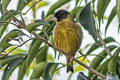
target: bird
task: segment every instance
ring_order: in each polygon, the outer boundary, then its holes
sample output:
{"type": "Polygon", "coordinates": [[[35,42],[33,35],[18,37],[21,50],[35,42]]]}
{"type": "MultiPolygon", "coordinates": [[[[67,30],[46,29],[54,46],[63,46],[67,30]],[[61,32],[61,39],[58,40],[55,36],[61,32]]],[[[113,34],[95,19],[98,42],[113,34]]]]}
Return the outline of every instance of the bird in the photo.
{"type": "Polygon", "coordinates": [[[62,10],[58,10],[55,14],[53,19],[52,20],[56,22],[56,24],[53,30],[53,42],[56,48],[57,48],[61,51],[63,51],[66,57],[67,63],[67,72],[72,71],[70,72],[74,72],[73,65],[73,59],[71,59],[71,57],[73,58],[80,47],[80,46],[82,42],[82,33],[83,35],[82,31],[81,26],[75,22],[73,17],[68,11],[61,9],[62,10]]]}

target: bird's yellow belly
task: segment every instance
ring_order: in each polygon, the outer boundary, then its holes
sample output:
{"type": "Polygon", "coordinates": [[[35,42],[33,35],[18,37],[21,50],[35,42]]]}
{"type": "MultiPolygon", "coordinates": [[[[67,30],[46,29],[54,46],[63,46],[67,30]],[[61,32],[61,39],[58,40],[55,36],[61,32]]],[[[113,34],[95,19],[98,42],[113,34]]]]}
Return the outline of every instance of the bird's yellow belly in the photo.
{"type": "Polygon", "coordinates": [[[72,54],[75,54],[77,50],[76,47],[75,45],[74,47],[75,43],[71,40],[70,41],[64,40],[62,40],[64,41],[59,41],[58,46],[56,43],[57,48],[59,48],[59,49],[64,51],[66,54],[70,54],[68,53],[72,54]]]}
{"type": "Polygon", "coordinates": [[[74,55],[80,46],[80,40],[79,36],[76,36],[77,34],[73,32],[68,29],[69,30],[65,29],[61,29],[63,30],[58,30],[58,33],[56,29],[56,32],[54,34],[54,38],[55,46],[59,49],[63,51],[67,54],[74,55]]]}

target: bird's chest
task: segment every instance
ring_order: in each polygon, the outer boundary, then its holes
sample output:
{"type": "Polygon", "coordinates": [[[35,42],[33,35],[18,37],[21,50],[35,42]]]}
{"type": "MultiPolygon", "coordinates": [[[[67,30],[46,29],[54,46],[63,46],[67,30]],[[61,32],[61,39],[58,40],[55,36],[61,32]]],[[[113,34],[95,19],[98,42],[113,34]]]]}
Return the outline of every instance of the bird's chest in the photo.
{"type": "Polygon", "coordinates": [[[69,37],[70,39],[70,35],[72,32],[69,27],[70,26],[68,26],[64,24],[62,25],[57,25],[54,31],[54,34],[57,39],[64,41],[68,39],[69,37]]]}
{"type": "Polygon", "coordinates": [[[72,31],[69,26],[63,25],[62,26],[58,25],[57,25],[54,30],[54,42],[56,46],[56,47],[62,50],[67,53],[70,53],[71,51],[72,45],[71,44],[73,41],[72,37],[75,37],[72,35],[72,31]]]}

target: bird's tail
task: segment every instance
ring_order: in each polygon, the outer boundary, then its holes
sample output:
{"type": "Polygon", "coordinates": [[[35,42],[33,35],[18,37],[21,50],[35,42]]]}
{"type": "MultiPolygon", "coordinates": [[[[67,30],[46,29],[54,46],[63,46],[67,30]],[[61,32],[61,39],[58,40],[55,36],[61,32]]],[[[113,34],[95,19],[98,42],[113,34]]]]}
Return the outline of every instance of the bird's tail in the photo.
{"type": "Polygon", "coordinates": [[[73,67],[73,62],[72,60],[71,62],[69,57],[66,57],[67,61],[67,72],[71,71],[73,73],[74,72],[73,67]]]}

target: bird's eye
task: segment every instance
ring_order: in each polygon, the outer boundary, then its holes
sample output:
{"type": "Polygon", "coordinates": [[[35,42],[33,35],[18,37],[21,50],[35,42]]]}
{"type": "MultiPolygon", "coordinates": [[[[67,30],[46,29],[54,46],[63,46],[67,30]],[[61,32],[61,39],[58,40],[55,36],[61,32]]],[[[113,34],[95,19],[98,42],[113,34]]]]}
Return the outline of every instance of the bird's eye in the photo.
{"type": "Polygon", "coordinates": [[[63,15],[63,18],[66,18],[66,15],[63,15]]]}

